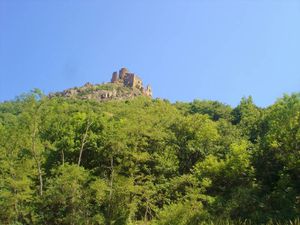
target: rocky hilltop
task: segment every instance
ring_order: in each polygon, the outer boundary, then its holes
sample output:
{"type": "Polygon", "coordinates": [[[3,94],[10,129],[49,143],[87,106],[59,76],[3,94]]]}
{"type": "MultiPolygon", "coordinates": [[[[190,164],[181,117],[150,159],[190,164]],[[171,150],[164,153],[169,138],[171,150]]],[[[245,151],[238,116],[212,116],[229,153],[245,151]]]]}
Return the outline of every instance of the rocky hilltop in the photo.
{"type": "Polygon", "coordinates": [[[50,97],[54,97],[56,96],[68,98],[81,99],[91,99],[100,101],[104,101],[118,99],[120,100],[131,99],[137,96],[145,96],[152,97],[152,90],[150,84],[145,87],[143,85],[142,79],[134,73],[129,72],[128,68],[122,68],[117,72],[113,72],[111,82],[100,84],[95,84],[87,83],[81,87],[76,87],[64,90],[65,91],[50,94],[50,97]]]}

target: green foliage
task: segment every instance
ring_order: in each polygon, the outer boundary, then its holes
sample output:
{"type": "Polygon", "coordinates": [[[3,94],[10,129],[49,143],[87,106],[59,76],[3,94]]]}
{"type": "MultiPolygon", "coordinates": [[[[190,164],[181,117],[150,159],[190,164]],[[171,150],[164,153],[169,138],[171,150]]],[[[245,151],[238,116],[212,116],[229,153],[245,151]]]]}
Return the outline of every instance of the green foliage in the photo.
{"type": "Polygon", "coordinates": [[[158,219],[155,221],[153,221],[153,224],[158,225],[196,225],[200,223],[202,221],[206,219],[207,215],[207,214],[203,209],[203,205],[197,202],[193,202],[189,201],[190,202],[181,202],[169,205],[165,207],[161,211],[158,216],[158,219]]]}
{"type": "Polygon", "coordinates": [[[232,117],[231,112],[232,114],[232,108],[228,105],[226,105],[217,101],[201,100],[194,100],[192,103],[188,103],[176,102],[175,106],[181,111],[185,114],[197,114],[208,115],[210,119],[216,121],[220,119],[224,119],[230,121],[231,121],[232,117]]]}
{"type": "MultiPolygon", "coordinates": [[[[172,104],[166,100],[138,97],[131,100],[99,102],[75,99],[47,98],[38,89],[23,95],[13,101],[0,104],[0,224],[88,224],[125,225],[164,224],[177,225],[216,224],[299,224],[300,206],[300,94],[286,95],[271,106],[265,109],[258,108],[253,102],[251,97],[242,99],[240,104],[234,108],[215,101],[195,101],[191,103],[178,103],[172,104]]],[[[100,88],[109,90],[113,87],[109,86],[100,88]]]]}
{"type": "Polygon", "coordinates": [[[182,118],[173,124],[172,129],[173,133],[174,132],[177,151],[177,156],[180,161],[180,167],[179,169],[180,173],[188,173],[192,168],[196,162],[205,158],[205,156],[214,151],[216,145],[219,138],[220,138],[218,132],[217,128],[217,124],[212,121],[205,115],[191,115],[182,118]]]}
{"type": "Polygon", "coordinates": [[[251,96],[247,98],[243,97],[239,105],[232,111],[233,119],[233,124],[237,124],[238,126],[241,130],[243,134],[243,135],[247,136],[250,141],[255,142],[258,137],[260,128],[261,113],[262,113],[260,109],[253,103],[253,100],[251,96]]]}
{"type": "Polygon", "coordinates": [[[270,217],[280,220],[291,219],[300,214],[300,175],[300,121],[300,94],[294,94],[290,96],[286,95],[281,99],[280,99],[273,105],[268,108],[263,120],[264,129],[259,146],[256,152],[254,160],[257,171],[257,176],[259,183],[261,186],[260,194],[263,196],[261,202],[261,207],[263,211],[267,211],[270,215],[270,217]]]}
{"type": "Polygon", "coordinates": [[[47,189],[41,199],[41,209],[43,213],[42,217],[46,224],[89,224],[86,222],[90,219],[87,213],[89,197],[87,191],[89,175],[87,171],[82,168],[75,165],[70,165],[66,164],[53,170],[52,174],[53,177],[47,181],[47,189]]]}

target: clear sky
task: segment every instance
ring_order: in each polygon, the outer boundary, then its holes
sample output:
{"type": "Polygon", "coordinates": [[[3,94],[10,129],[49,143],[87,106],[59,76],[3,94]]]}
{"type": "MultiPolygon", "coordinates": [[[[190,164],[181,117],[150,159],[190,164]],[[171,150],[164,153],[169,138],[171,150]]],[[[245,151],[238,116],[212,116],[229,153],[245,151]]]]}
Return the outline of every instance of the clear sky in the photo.
{"type": "Polygon", "coordinates": [[[0,101],[9,100],[22,93],[27,92],[36,87],[47,93],[82,85],[86,82],[99,83],[109,81],[112,72],[124,66],[141,76],[146,84],[151,83],[155,97],[167,98],[172,101],[190,101],[194,99],[206,99],[217,100],[235,106],[243,96],[251,95],[258,106],[268,106],[284,93],[298,92],[300,87],[300,0],[124,0],[0,0],[0,101]]]}

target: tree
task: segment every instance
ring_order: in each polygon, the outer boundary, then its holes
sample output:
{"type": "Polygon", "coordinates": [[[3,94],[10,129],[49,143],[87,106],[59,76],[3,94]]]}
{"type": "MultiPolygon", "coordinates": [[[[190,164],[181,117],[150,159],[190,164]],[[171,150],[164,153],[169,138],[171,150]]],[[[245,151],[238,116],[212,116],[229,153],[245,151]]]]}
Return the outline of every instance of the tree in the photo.
{"type": "Polygon", "coordinates": [[[226,105],[217,101],[201,100],[203,101],[198,100],[194,100],[191,104],[190,102],[190,113],[194,114],[197,113],[205,115],[208,115],[212,120],[216,121],[220,119],[224,119],[228,121],[230,121],[232,118],[232,114],[231,116],[232,110],[232,108],[228,105],[226,105]]]}
{"type": "Polygon", "coordinates": [[[207,115],[190,115],[192,116],[187,116],[174,124],[171,129],[174,133],[175,137],[175,142],[177,146],[177,156],[179,159],[179,170],[181,174],[189,173],[190,171],[197,161],[204,159],[206,155],[213,152],[217,143],[219,136],[216,124],[209,119],[207,115]]]}
{"type": "Polygon", "coordinates": [[[254,161],[257,173],[257,178],[261,185],[262,204],[262,210],[265,214],[269,214],[273,217],[281,220],[292,219],[296,217],[300,212],[299,193],[300,187],[299,177],[300,171],[300,107],[300,94],[294,94],[290,96],[286,95],[280,99],[273,105],[268,108],[264,117],[263,123],[265,128],[258,147],[256,153],[254,161]]]}
{"type": "Polygon", "coordinates": [[[29,151],[33,158],[36,165],[37,172],[39,183],[39,195],[42,196],[43,194],[44,183],[43,176],[43,171],[42,164],[44,160],[44,152],[46,143],[43,143],[39,137],[42,124],[42,120],[43,116],[42,113],[43,107],[47,99],[42,94],[40,90],[36,89],[30,95],[24,96],[24,100],[23,105],[24,109],[22,113],[18,117],[20,120],[21,125],[22,123],[22,128],[25,129],[25,134],[28,140],[23,144],[29,151]]]}
{"type": "Polygon", "coordinates": [[[215,200],[212,205],[212,212],[220,217],[237,219],[240,218],[247,218],[255,209],[253,206],[255,202],[251,199],[255,187],[254,170],[251,164],[251,156],[248,150],[249,143],[243,141],[239,143],[234,143],[230,146],[230,150],[225,159],[221,159],[213,155],[207,156],[205,160],[197,163],[194,168],[194,173],[201,183],[206,189],[205,195],[206,194],[215,198],[215,200]]]}
{"type": "Polygon", "coordinates": [[[47,181],[47,188],[41,202],[41,206],[40,207],[43,213],[43,221],[47,224],[68,224],[72,225],[83,224],[92,224],[92,216],[89,210],[89,203],[90,199],[89,190],[89,183],[90,179],[88,171],[85,171],[83,168],[76,165],[70,165],[66,163],[66,164],[60,166],[52,171],[53,177],[47,181]]]}
{"type": "Polygon", "coordinates": [[[32,178],[35,174],[32,170],[33,162],[28,151],[23,147],[27,140],[27,136],[23,134],[24,129],[17,116],[7,112],[2,111],[0,114],[0,222],[6,224],[20,223],[29,224],[35,222],[35,215],[33,210],[31,210],[33,205],[32,200],[34,197],[34,190],[32,189],[33,183],[32,178]]]}
{"type": "Polygon", "coordinates": [[[247,98],[243,97],[241,100],[239,105],[232,111],[233,119],[233,124],[236,124],[241,130],[243,134],[244,135],[249,138],[250,141],[255,142],[256,142],[261,128],[260,125],[261,116],[262,112],[261,111],[253,102],[253,100],[251,96],[247,98]]]}

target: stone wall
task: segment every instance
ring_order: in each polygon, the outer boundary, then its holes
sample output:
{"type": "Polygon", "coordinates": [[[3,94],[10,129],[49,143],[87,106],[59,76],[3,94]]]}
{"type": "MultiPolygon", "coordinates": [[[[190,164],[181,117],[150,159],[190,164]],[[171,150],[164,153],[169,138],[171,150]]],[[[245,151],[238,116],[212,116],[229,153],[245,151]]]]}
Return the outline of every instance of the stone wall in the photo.
{"type": "Polygon", "coordinates": [[[142,80],[137,76],[133,73],[127,73],[124,78],[124,86],[130,87],[133,88],[142,89],[143,85],[142,80]]]}
{"type": "Polygon", "coordinates": [[[143,83],[141,79],[142,78],[137,77],[139,76],[134,75],[133,79],[133,83],[132,87],[139,88],[137,89],[142,89],[143,87],[143,83]]]}

